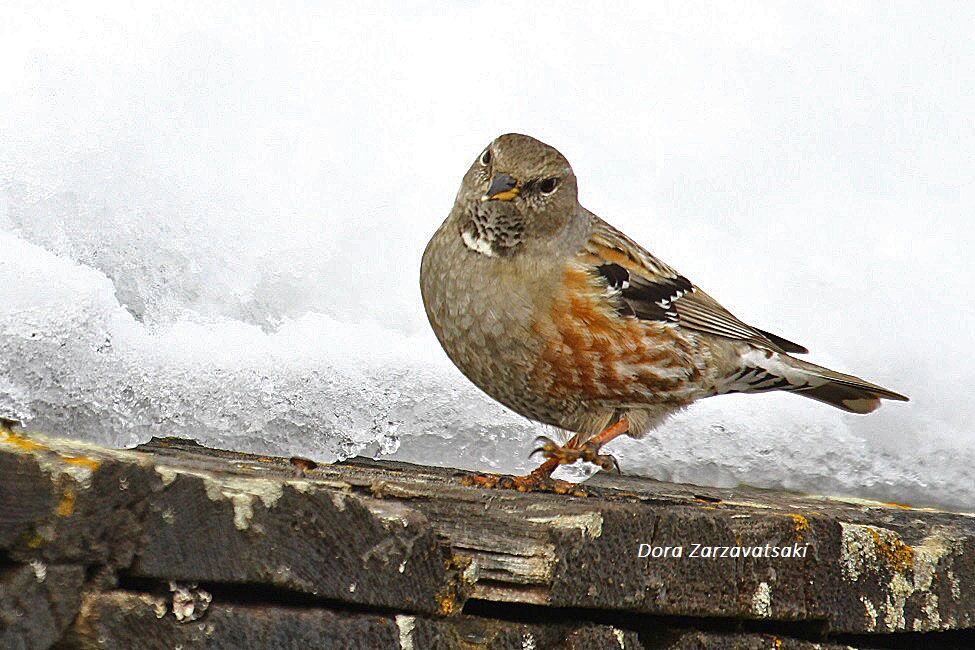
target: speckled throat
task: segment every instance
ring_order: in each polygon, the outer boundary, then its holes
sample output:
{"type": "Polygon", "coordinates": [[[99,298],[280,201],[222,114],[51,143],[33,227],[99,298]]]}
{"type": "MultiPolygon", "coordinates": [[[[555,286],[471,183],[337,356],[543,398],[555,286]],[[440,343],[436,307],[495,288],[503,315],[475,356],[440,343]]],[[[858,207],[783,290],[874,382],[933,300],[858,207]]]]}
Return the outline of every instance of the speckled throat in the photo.
{"type": "Polygon", "coordinates": [[[478,253],[488,256],[506,256],[511,254],[523,243],[524,223],[522,215],[510,205],[502,202],[491,201],[470,206],[465,210],[466,219],[462,220],[460,228],[460,235],[465,246],[478,253]]]}

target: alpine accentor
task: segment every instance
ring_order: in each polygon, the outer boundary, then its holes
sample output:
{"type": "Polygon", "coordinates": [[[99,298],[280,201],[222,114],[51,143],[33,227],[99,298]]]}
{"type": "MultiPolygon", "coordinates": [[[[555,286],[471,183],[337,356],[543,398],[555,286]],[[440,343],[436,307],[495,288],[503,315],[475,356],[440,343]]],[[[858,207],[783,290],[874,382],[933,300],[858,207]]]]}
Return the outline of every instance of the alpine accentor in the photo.
{"type": "Polygon", "coordinates": [[[576,177],[566,159],[554,148],[524,134],[502,135],[481,152],[466,174],[449,215],[426,246],[421,265],[421,291],[429,321],[448,356],[471,381],[496,400],[526,417],[576,433],[563,447],[545,440],[546,462],[525,479],[525,486],[546,478],[557,465],[584,458],[609,469],[613,460],[598,453],[601,446],[624,432],[636,438],[693,401],[718,394],[787,391],[854,413],[868,413],[880,407],[880,399],[908,400],[904,396],[874,384],[792,357],[808,350],[795,343],[742,322],[685,277],[578,203],[576,177]]]}

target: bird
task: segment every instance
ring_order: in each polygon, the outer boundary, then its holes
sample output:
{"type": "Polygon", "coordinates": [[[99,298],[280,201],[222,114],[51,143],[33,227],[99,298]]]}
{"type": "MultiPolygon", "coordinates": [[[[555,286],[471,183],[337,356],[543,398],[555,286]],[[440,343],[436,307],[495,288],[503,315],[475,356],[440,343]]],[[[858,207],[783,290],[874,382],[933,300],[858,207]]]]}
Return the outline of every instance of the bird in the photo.
{"type": "Polygon", "coordinates": [[[490,397],[520,415],[571,435],[563,445],[541,436],[542,464],[532,472],[517,479],[512,486],[524,491],[543,485],[559,465],[586,460],[606,470],[620,469],[613,456],[601,453],[604,444],[624,434],[638,439],[697,400],[722,394],[784,391],[816,400],[850,413],[865,414],[877,410],[882,399],[907,401],[908,397],[873,383],[795,357],[809,351],[801,345],[743,322],[686,277],[579,203],[577,178],[567,159],[555,148],[527,135],[512,133],[499,136],[479,153],[466,173],[449,214],[427,244],[420,263],[420,289],[427,318],[446,355],[466,377],[490,397]]]}

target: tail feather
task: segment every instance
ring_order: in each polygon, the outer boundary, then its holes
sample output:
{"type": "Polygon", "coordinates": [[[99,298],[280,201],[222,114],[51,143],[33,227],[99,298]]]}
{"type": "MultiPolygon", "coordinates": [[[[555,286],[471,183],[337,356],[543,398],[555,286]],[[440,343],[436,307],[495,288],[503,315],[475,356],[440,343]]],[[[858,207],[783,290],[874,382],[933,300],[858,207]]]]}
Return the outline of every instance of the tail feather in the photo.
{"type": "Polygon", "coordinates": [[[743,355],[741,370],[730,378],[721,392],[763,392],[771,390],[784,390],[825,403],[848,412],[862,414],[870,413],[880,407],[882,399],[909,401],[905,396],[852,375],[845,374],[780,353],[773,353],[768,357],[766,351],[755,349],[743,355]]]}
{"type": "Polygon", "coordinates": [[[853,387],[842,383],[830,382],[814,388],[794,390],[798,394],[822,402],[851,413],[864,414],[872,412],[880,407],[881,403],[880,395],[867,389],[853,387]]]}
{"type": "Polygon", "coordinates": [[[880,407],[882,398],[900,401],[909,401],[906,396],[854,376],[831,370],[827,368],[799,360],[791,359],[793,363],[814,377],[826,380],[823,384],[794,389],[798,394],[826,403],[849,412],[861,414],[869,413],[880,407]]]}

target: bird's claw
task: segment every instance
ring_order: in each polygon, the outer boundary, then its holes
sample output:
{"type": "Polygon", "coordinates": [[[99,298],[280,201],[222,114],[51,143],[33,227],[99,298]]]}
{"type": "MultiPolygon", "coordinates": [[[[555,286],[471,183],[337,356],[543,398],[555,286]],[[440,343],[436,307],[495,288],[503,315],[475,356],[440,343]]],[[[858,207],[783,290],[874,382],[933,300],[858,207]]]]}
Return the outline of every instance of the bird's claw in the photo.
{"type": "Polygon", "coordinates": [[[540,453],[546,458],[557,457],[559,451],[563,449],[563,447],[550,438],[543,436],[539,436],[534,440],[535,444],[540,445],[532,451],[529,456],[533,456],[540,453]]]}
{"type": "Polygon", "coordinates": [[[614,472],[618,475],[622,475],[621,469],[617,460],[614,456],[606,454],[598,456],[599,461],[595,463],[605,471],[610,472],[614,472]]]}
{"type": "Polygon", "coordinates": [[[599,446],[587,442],[578,447],[571,447],[560,445],[548,437],[540,436],[534,441],[539,445],[531,454],[541,453],[545,458],[557,460],[560,465],[573,464],[580,459],[598,466],[605,471],[614,471],[621,474],[618,462],[613,456],[605,454],[599,454],[599,446]]]}
{"type": "Polygon", "coordinates": [[[597,465],[603,470],[609,472],[615,471],[617,474],[621,474],[620,468],[618,463],[614,456],[607,454],[598,454],[599,448],[586,442],[580,449],[581,454],[580,457],[585,461],[597,465]]]}

